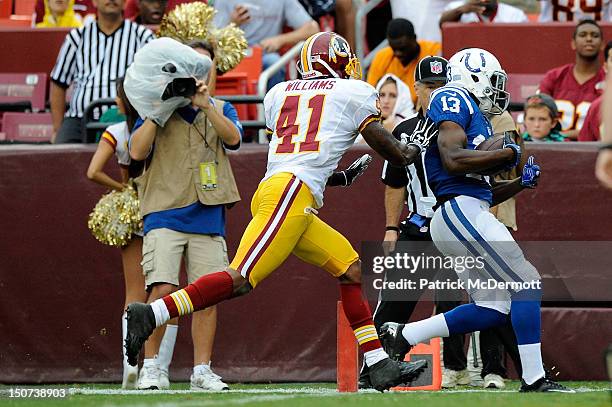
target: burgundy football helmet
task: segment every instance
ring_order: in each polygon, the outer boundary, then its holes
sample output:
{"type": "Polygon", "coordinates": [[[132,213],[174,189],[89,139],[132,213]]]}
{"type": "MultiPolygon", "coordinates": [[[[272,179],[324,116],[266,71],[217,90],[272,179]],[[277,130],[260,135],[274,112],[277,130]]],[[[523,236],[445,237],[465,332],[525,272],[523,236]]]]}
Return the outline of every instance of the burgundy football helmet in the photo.
{"type": "Polygon", "coordinates": [[[357,57],[353,54],[347,41],[341,36],[333,32],[320,32],[309,37],[305,42],[300,53],[300,57],[297,63],[297,69],[303,79],[325,78],[362,79],[361,65],[357,57]]]}

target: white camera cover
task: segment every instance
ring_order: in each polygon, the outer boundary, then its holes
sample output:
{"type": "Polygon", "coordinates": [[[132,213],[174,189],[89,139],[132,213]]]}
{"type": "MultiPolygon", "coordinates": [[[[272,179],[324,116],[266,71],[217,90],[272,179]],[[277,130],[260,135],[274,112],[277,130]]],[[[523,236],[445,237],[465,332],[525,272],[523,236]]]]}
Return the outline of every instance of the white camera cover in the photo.
{"type": "Polygon", "coordinates": [[[172,97],[162,102],[162,95],[168,84],[177,78],[187,78],[192,77],[198,80],[206,81],[212,65],[211,59],[207,56],[200,54],[190,47],[170,38],[159,38],[148,43],[135,54],[134,61],[127,69],[124,84],[125,92],[130,102],[142,118],[148,118],[163,127],[172,114],[176,109],[191,104],[190,99],[183,97],[172,97]]]}

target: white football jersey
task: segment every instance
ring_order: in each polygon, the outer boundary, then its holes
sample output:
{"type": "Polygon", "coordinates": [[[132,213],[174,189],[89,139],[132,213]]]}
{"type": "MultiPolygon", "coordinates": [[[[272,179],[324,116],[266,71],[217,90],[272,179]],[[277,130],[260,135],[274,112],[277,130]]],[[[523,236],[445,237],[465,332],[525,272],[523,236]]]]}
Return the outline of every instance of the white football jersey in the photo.
{"type": "Polygon", "coordinates": [[[540,0],[540,11],[539,22],[562,21],[572,21],[577,22],[584,19],[593,19],[599,21],[611,21],[612,17],[612,9],[610,0],[540,0]]]}
{"type": "Polygon", "coordinates": [[[308,186],[316,201],[317,208],[323,206],[323,193],[328,177],[332,174],[345,151],[352,145],[359,132],[370,122],[381,118],[377,90],[367,83],[359,80],[330,78],[326,79],[295,80],[281,83],[272,88],[264,98],[265,117],[267,130],[272,136],[269,148],[267,170],[264,180],[277,173],[286,172],[292,173],[308,186]]]}
{"type": "Polygon", "coordinates": [[[101,137],[101,139],[105,139],[110,143],[114,150],[119,164],[123,166],[128,166],[130,163],[131,159],[130,159],[128,143],[129,139],[129,132],[127,127],[127,123],[125,121],[117,123],[108,126],[101,137]]]}

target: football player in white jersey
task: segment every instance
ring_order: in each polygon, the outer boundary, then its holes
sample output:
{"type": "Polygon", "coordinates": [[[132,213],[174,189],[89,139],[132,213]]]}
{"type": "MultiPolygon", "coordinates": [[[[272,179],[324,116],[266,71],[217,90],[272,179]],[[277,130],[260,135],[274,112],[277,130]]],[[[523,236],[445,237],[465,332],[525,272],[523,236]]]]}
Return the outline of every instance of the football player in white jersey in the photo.
{"type": "MultiPolygon", "coordinates": [[[[393,165],[407,165],[420,156],[422,147],[415,143],[399,142],[382,126],[377,92],[371,85],[361,80],[360,64],[344,38],[331,31],[312,35],[303,45],[298,64],[301,79],[278,84],[265,96],[264,103],[267,130],[271,136],[267,171],[252,199],[251,208],[253,217],[243,235],[236,255],[227,270],[206,275],[186,287],[149,305],[135,303],[128,306],[128,335],[126,347],[129,360],[135,364],[142,345],[155,327],[162,325],[171,318],[195,312],[227,299],[248,293],[277,268],[291,253],[306,262],[320,267],[338,279],[344,309],[370,370],[370,377],[373,387],[381,391],[417,377],[426,365],[425,361],[410,363],[392,361],[382,348],[361,288],[361,270],[359,257],[346,238],[315,215],[323,203],[323,190],[342,156],[360,132],[369,145],[393,165]]],[[[334,176],[329,183],[335,184],[334,176]]]]}

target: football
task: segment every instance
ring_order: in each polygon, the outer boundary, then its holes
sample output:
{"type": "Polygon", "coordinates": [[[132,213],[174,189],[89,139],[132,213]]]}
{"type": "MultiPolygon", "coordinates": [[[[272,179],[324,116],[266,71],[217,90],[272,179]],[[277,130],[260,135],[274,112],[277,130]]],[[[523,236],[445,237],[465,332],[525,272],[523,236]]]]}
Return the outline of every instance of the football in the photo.
{"type": "MultiPolygon", "coordinates": [[[[505,133],[496,134],[478,144],[475,150],[486,151],[490,151],[497,150],[503,148],[504,143],[505,133]]],[[[508,165],[504,164],[499,166],[495,167],[479,172],[480,175],[493,176],[505,171],[508,165]]]]}

